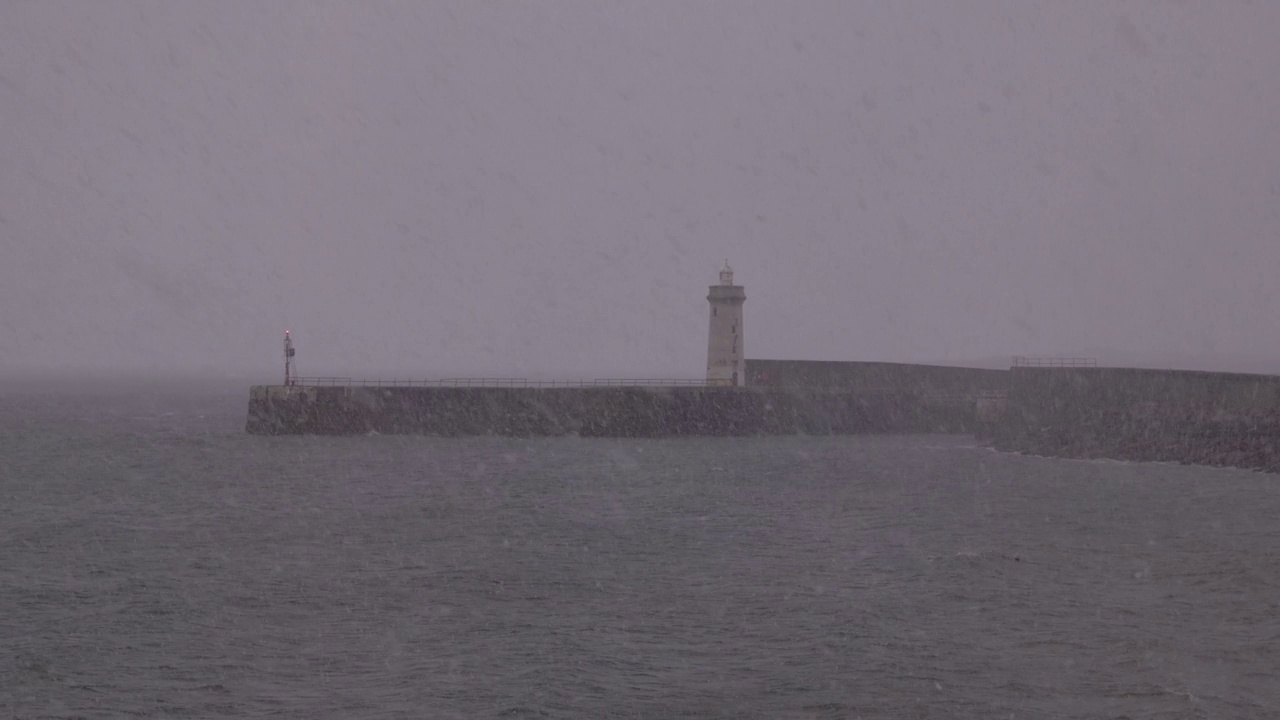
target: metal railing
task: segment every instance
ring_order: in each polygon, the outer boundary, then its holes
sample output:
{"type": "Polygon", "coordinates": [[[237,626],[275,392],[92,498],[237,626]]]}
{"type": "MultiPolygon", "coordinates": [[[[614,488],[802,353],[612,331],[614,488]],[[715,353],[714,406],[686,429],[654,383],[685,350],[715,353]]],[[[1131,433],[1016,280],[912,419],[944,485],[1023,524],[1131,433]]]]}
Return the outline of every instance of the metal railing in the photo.
{"type": "Polygon", "coordinates": [[[603,379],[563,381],[533,380],[522,378],[454,378],[432,379],[355,379],[348,377],[321,376],[295,378],[294,385],[301,387],[334,386],[357,387],[468,387],[509,388],[548,388],[645,386],[652,387],[702,387],[715,384],[704,380],[688,379],[603,379]]]}
{"type": "Polygon", "coordinates": [[[1097,358],[1057,357],[1046,357],[1014,356],[1012,360],[1012,367],[1063,368],[1097,367],[1097,358]]]}
{"type": "Polygon", "coordinates": [[[728,382],[715,382],[697,379],[596,379],[590,382],[594,386],[686,386],[699,387],[713,385],[728,385],[728,382]]]}

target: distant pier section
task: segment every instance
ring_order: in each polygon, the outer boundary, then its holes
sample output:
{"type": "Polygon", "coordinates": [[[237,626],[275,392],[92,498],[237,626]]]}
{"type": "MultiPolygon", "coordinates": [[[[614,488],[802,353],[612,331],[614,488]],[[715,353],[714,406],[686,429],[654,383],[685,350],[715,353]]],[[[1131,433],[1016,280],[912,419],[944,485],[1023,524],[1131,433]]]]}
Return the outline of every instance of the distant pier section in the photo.
{"type": "Polygon", "coordinates": [[[740,436],[805,434],[818,435],[880,433],[973,433],[976,426],[972,406],[949,395],[917,395],[906,391],[852,392],[835,388],[804,388],[736,387],[699,381],[598,380],[573,383],[528,382],[508,379],[469,379],[409,382],[320,380],[299,379],[295,385],[251,387],[246,431],[263,435],[298,434],[337,435],[370,434],[416,434],[446,436],[491,435],[527,437],[546,436],[623,437],[740,436]]]}
{"type": "Polygon", "coordinates": [[[1280,376],[1213,372],[1099,367],[1095,365],[1015,365],[1009,372],[1007,399],[1001,413],[987,428],[992,445],[997,449],[1056,457],[1103,458],[1239,467],[1273,472],[1280,471],[1280,376]]]}
{"type": "Polygon", "coordinates": [[[889,433],[974,433],[980,424],[974,410],[980,392],[1000,392],[1000,375],[991,371],[881,363],[816,363],[800,361],[753,361],[746,358],[743,308],[747,296],[727,261],[707,294],[709,309],[706,373],[703,379],[655,380],[605,379],[577,382],[541,382],[507,378],[458,378],[438,380],[359,381],[341,377],[299,377],[292,335],[286,330],[284,342],[284,385],[252,387],[246,429],[252,434],[386,434],[645,437],[889,433]]]}
{"type": "Polygon", "coordinates": [[[879,433],[970,433],[999,450],[1063,457],[1166,461],[1280,471],[1280,376],[1099,367],[1095,358],[1015,356],[1006,370],[895,363],[750,359],[745,356],[743,311],[746,295],[727,262],[708,292],[709,312],[706,372],[701,379],[602,379],[574,382],[546,382],[512,378],[364,381],[343,377],[299,377],[293,337],[284,331],[284,384],[251,387],[246,431],[258,435],[314,434],[333,435],[381,434],[626,437],[791,435],[845,435],[879,433]]]}

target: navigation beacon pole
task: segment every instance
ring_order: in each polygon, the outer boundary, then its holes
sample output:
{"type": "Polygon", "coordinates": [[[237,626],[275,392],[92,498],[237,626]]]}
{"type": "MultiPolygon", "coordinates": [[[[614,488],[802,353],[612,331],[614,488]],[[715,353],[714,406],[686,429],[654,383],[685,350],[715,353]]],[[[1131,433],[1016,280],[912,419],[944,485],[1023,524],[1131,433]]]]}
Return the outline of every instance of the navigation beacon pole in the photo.
{"type": "Polygon", "coordinates": [[[744,288],[733,283],[733,272],[727,262],[719,274],[720,283],[709,287],[710,318],[707,369],[707,383],[711,385],[736,387],[747,384],[743,340],[743,305],[746,299],[744,288]]]}
{"type": "Polygon", "coordinates": [[[295,351],[289,330],[285,330],[284,342],[285,374],[284,386],[294,386],[297,382],[296,370],[294,366],[294,361],[295,351]]]}

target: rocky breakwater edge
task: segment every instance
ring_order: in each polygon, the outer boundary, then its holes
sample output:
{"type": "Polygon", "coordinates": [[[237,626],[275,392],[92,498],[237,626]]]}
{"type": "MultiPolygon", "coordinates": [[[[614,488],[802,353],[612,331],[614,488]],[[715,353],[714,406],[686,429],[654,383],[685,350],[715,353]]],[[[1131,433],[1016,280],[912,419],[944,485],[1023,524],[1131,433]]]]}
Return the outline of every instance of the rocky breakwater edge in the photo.
{"type": "Polygon", "coordinates": [[[445,436],[493,435],[523,437],[578,435],[584,437],[643,437],[866,434],[881,433],[971,433],[976,427],[971,409],[951,404],[937,404],[908,393],[872,394],[801,388],[623,387],[551,388],[417,387],[316,387],[256,386],[251,388],[246,432],[262,435],[316,435],[415,434],[445,436]]]}
{"type": "Polygon", "coordinates": [[[1006,406],[980,437],[995,450],[1041,456],[1086,459],[1108,459],[1241,468],[1272,473],[1280,472],[1280,377],[1184,371],[1115,369],[1013,370],[1006,406]]]}

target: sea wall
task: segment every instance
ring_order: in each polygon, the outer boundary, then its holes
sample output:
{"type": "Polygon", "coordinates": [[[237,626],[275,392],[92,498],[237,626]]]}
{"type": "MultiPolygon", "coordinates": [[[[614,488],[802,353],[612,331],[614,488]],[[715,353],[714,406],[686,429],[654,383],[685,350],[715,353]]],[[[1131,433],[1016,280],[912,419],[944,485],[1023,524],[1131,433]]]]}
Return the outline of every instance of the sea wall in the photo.
{"type": "Polygon", "coordinates": [[[990,428],[990,442],[997,449],[1050,456],[1084,458],[1099,457],[1144,461],[1173,461],[1194,464],[1227,466],[1280,471],[1280,376],[1182,371],[1105,368],[1015,368],[1009,372],[1008,398],[1002,413],[990,428]]]}
{"type": "Polygon", "coordinates": [[[814,435],[884,433],[972,433],[975,416],[971,405],[931,402],[909,393],[856,393],[797,388],[639,387],[532,388],[438,387],[308,387],[256,386],[251,388],[246,429],[249,433],[267,435],[294,434],[342,435],[376,433],[384,434],[544,436],[572,435],[618,437],[726,436],[807,434],[814,435]]]}
{"type": "Polygon", "coordinates": [[[748,360],[746,361],[747,385],[758,387],[799,387],[836,389],[857,392],[903,392],[921,396],[956,395],[975,395],[1006,390],[1009,371],[988,369],[894,363],[826,361],[770,360],[748,360]]]}

